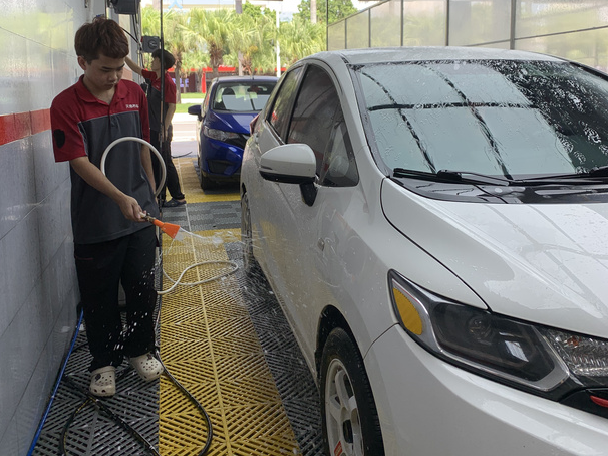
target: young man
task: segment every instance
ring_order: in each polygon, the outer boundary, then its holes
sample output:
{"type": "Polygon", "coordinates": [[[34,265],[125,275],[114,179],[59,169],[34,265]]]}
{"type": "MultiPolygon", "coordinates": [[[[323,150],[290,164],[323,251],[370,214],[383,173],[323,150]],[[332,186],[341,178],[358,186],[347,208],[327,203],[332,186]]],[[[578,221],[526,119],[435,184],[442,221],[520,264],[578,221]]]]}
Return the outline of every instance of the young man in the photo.
{"type": "MultiPolygon", "coordinates": [[[[152,60],[150,70],[144,69],[128,57],[124,60],[131,70],[145,78],[148,83],[148,107],[149,111],[151,144],[159,150],[164,160],[167,172],[166,187],[161,190],[160,197],[164,207],[175,207],[186,204],[185,196],[182,192],[178,174],[172,159],[171,150],[172,129],[171,125],[176,108],[177,91],[175,83],[166,70],[174,66],[175,58],[169,51],[158,49],[151,53],[152,60]],[[161,146],[161,121],[163,112],[165,112],[162,151],[161,146]],[[161,79],[161,54],[164,60],[165,74],[161,79]],[[161,103],[161,83],[164,79],[164,103],[161,103]],[[167,187],[172,197],[170,201],[165,202],[167,187]]],[[[155,176],[160,175],[155,169],[155,176]]]]}
{"type": "Polygon", "coordinates": [[[154,193],[156,187],[148,148],[134,141],[121,142],[109,151],[105,164],[105,176],[99,169],[101,158],[108,145],[118,138],[133,137],[150,140],[146,97],[139,85],[131,81],[121,80],[128,43],[123,31],[116,22],[100,17],[79,27],[75,36],[75,49],[79,65],[84,72],[76,83],[55,97],[50,110],[55,162],[69,161],[71,182],[71,210],[76,268],[90,352],[92,356],[90,390],[93,395],[107,397],[115,394],[115,368],[121,364],[125,355],[143,380],[156,380],[163,372],[161,363],[151,355],[155,348],[155,336],[153,314],[157,296],[155,288],[155,266],[157,241],[155,227],[144,222],[142,214],[157,216],[159,212],[154,193]],[[118,302],[119,282],[125,290],[127,329],[123,331],[118,302]]]}

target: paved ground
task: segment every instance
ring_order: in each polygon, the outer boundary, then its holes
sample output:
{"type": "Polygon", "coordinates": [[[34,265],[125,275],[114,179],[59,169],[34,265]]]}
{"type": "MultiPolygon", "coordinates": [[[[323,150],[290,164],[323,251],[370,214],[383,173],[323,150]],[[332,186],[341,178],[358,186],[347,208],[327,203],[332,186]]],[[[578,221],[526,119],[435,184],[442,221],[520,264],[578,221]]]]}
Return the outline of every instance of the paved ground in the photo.
{"type": "Polygon", "coordinates": [[[178,113],[174,114],[173,127],[172,155],[175,158],[180,158],[190,156],[196,158],[197,154],[196,123],[197,120],[195,116],[192,116],[186,113],[178,113]]]}

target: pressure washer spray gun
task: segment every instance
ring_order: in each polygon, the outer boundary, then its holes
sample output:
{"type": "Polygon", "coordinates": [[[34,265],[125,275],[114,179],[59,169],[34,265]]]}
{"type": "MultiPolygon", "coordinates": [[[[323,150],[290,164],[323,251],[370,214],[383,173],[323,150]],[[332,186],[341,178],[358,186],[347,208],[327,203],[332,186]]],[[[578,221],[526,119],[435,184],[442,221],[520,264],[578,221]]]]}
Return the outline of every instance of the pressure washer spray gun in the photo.
{"type": "Polygon", "coordinates": [[[186,236],[185,232],[179,225],[163,222],[154,217],[141,213],[141,217],[148,222],[153,224],[159,227],[162,231],[173,239],[180,241],[184,240],[186,236]]]}

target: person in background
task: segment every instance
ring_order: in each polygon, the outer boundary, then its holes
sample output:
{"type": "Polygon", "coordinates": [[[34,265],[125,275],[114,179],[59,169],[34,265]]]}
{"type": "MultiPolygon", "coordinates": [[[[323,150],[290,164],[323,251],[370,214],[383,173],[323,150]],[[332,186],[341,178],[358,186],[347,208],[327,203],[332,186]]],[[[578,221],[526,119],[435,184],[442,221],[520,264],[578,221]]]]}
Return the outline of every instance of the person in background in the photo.
{"type": "MultiPolygon", "coordinates": [[[[185,196],[182,192],[178,174],[172,159],[171,150],[172,130],[172,121],[176,108],[177,89],[175,83],[166,70],[174,66],[175,58],[169,51],[158,49],[151,54],[152,60],[149,70],[142,68],[127,56],[125,62],[133,72],[140,75],[148,81],[148,100],[150,124],[150,132],[151,144],[160,151],[163,157],[167,172],[166,187],[161,190],[160,199],[164,207],[175,207],[186,204],[185,196]],[[161,122],[163,111],[165,114],[164,119],[163,146],[161,152],[161,122]],[[165,76],[161,79],[161,55],[163,55],[165,67],[165,76]],[[161,103],[161,83],[164,79],[165,84],[164,95],[164,103],[161,103]],[[171,201],[166,201],[166,188],[172,196],[171,201]]],[[[155,177],[160,180],[160,169],[159,165],[155,169],[155,177]]]]}
{"type": "Polygon", "coordinates": [[[78,81],[57,95],[52,101],[50,112],[54,157],[56,162],[68,162],[70,166],[71,190],[71,215],[76,269],[89,349],[92,356],[89,391],[95,396],[108,397],[115,394],[115,370],[126,356],[141,378],[147,381],[158,379],[163,371],[162,364],[152,355],[156,346],[153,313],[157,299],[155,287],[155,270],[157,239],[155,227],[145,222],[143,215],[159,216],[159,210],[155,195],[156,186],[149,149],[134,141],[124,141],[113,147],[106,156],[104,175],[99,167],[106,147],[118,138],[133,137],[149,140],[147,99],[139,84],[121,79],[129,44],[121,27],[112,20],[97,16],[91,23],[84,23],[76,32],[74,42],[78,63],[83,72],[78,81]],[[124,332],[118,300],[120,283],[125,291],[126,328],[124,332]]]}

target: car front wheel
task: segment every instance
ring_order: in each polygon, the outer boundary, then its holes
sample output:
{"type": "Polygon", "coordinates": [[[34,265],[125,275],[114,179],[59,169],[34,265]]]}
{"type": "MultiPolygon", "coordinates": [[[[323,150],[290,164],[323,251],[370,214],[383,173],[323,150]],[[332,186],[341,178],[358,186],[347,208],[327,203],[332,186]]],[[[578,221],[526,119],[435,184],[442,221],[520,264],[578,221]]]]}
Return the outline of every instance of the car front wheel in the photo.
{"type": "Polygon", "coordinates": [[[215,183],[203,174],[203,169],[201,156],[200,153],[198,157],[198,161],[200,176],[200,185],[202,190],[208,190],[212,189],[216,186],[215,183]]]}
{"type": "Polygon", "coordinates": [[[363,456],[384,456],[384,451],[379,422],[373,397],[360,353],[348,333],[341,328],[335,328],[329,335],[323,351],[321,370],[321,395],[323,434],[326,455],[363,456]]]}
{"type": "Polygon", "coordinates": [[[252,230],[250,208],[248,198],[248,194],[244,193],[241,199],[241,209],[242,213],[241,220],[241,237],[243,252],[243,256],[244,270],[247,276],[251,276],[259,274],[260,268],[253,254],[253,247],[252,230]]]}

